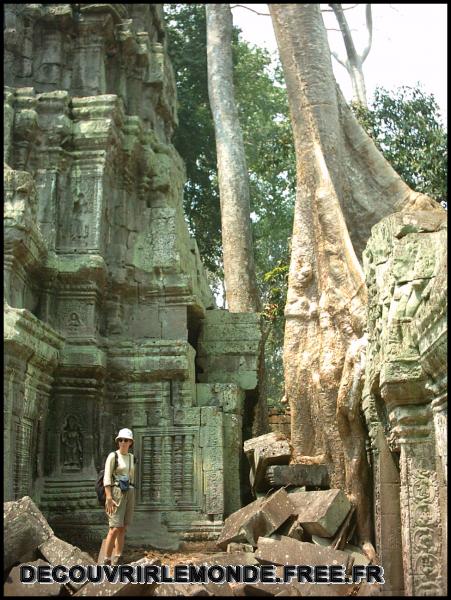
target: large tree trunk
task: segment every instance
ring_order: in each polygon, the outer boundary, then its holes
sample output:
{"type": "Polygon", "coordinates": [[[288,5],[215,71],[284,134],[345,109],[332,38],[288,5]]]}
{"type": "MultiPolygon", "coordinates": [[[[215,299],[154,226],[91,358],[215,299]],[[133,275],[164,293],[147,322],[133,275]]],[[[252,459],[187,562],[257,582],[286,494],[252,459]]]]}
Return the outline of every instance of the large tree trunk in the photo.
{"type": "MultiPolygon", "coordinates": [[[[407,206],[433,207],[438,205],[428,197],[414,192],[405,184],[385,160],[355,119],[336,85],[333,75],[329,48],[319,4],[271,4],[270,9],[286,81],[295,145],[297,166],[297,187],[287,301],[284,352],[285,389],[291,412],[291,439],[298,462],[327,460],[331,466],[331,485],[354,491],[353,497],[369,499],[367,493],[357,493],[345,476],[364,479],[364,431],[355,420],[350,425],[361,455],[357,462],[346,447],[346,460],[354,460],[354,464],[345,469],[345,451],[337,423],[337,400],[346,354],[351,343],[363,336],[366,308],[366,286],[358,258],[363,250],[373,225],[386,215],[407,206]]],[[[359,531],[362,542],[367,540],[367,507],[357,506],[364,531],[359,531]]],[[[341,418],[352,418],[351,413],[341,410],[341,418]]],[[[341,397],[348,396],[344,385],[341,397]]],[[[350,359],[347,371],[354,366],[350,359]]],[[[346,429],[341,421],[341,431],[346,429]]]]}
{"type": "Polygon", "coordinates": [[[207,36],[208,90],[215,130],[220,199],[224,273],[228,309],[232,312],[245,312],[258,311],[260,306],[256,282],[250,218],[249,185],[242,133],[239,122],[234,95],[232,52],[232,13],[228,4],[206,4],[207,36]]]}
{"type": "MultiPolygon", "coordinates": [[[[227,307],[231,312],[260,312],[261,306],[256,280],[250,216],[249,182],[245,156],[243,138],[234,96],[232,50],[232,13],[228,4],[206,4],[207,40],[208,92],[214,122],[217,154],[217,167],[219,184],[224,272],[227,307]]],[[[262,321],[262,339],[259,356],[257,400],[252,410],[252,435],[256,436],[266,432],[268,425],[266,397],[266,379],[264,358],[266,334],[262,321]]]]}

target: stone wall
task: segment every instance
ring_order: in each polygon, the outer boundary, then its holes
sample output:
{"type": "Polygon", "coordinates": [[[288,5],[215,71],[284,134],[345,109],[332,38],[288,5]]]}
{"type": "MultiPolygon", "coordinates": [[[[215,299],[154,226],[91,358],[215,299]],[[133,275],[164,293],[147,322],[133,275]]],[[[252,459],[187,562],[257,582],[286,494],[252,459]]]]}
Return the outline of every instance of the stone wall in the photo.
{"type": "Polygon", "coordinates": [[[377,551],[386,570],[386,585],[392,594],[421,595],[446,595],[447,562],[446,551],[446,477],[447,365],[446,345],[447,337],[446,306],[446,213],[440,209],[436,211],[400,212],[385,218],[374,227],[364,255],[364,265],[369,295],[368,344],[363,402],[371,443],[374,483],[375,526],[377,551]]]}
{"type": "Polygon", "coordinates": [[[130,542],[175,546],[183,532],[189,537],[215,537],[225,515],[240,507],[239,479],[233,465],[239,461],[245,393],[255,391],[259,333],[255,315],[232,315],[215,309],[195,241],[189,235],[182,208],[185,168],[170,139],[177,122],[174,76],[166,52],[161,5],[85,4],[10,4],[5,7],[5,218],[5,335],[6,343],[5,468],[5,500],[32,495],[57,533],[69,541],[98,540],[105,532],[105,517],[96,504],[93,482],[120,426],[133,428],[138,459],[137,506],[135,524],[129,535],[130,542]],[[233,358],[224,344],[224,330],[234,342],[233,358]]]}

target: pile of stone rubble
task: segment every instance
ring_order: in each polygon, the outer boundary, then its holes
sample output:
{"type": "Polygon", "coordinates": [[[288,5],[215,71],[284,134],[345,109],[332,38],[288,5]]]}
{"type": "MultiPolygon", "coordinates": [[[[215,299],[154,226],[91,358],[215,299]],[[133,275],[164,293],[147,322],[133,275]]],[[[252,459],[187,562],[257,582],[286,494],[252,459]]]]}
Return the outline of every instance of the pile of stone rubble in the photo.
{"type": "MultiPolygon", "coordinates": [[[[220,552],[189,561],[193,565],[274,565],[277,576],[282,577],[283,565],[344,565],[348,576],[355,564],[367,565],[369,561],[359,548],[349,543],[355,526],[353,508],[342,489],[328,489],[327,467],[323,465],[288,465],[291,455],[288,441],[283,435],[271,433],[245,442],[244,449],[250,463],[250,479],[256,500],[232,514],[225,521],[222,532],[216,543],[220,552]]],[[[295,579],[290,583],[157,584],[115,583],[22,584],[19,580],[20,564],[68,566],[95,564],[94,559],[88,554],[55,536],[43,515],[28,496],[18,501],[5,503],[5,570],[6,580],[4,591],[5,596],[22,595],[47,596],[69,595],[82,596],[174,596],[256,596],[318,596],[373,595],[381,591],[377,585],[329,584],[298,583],[295,579]]],[[[161,564],[156,559],[144,558],[131,565],[161,564]]]]}

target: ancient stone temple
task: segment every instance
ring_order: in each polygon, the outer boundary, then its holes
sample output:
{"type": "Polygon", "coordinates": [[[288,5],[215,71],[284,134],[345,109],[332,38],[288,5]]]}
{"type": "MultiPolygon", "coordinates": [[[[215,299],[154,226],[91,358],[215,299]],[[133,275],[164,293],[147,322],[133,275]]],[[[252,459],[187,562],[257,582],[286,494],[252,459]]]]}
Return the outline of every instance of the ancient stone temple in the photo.
{"type": "Polygon", "coordinates": [[[134,429],[137,464],[137,510],[128,541],[169,547],[186,538],[208,539],[218,533],[226,515],[241,507],[239,471],[243,421],[255,397],[260,337],[257,314],[231,314],[215,308],[195,242],[189,235],[182,208],[184,166],[170,140],[177,121],[174,76],[167,56],[161,4],[8,4],[5,9],[5,90],[4,94],[5,198],[5,501],[31,495],[58,534],[72,543],[101,540],[107,523],[94,493],[94,481],[120,427],[134,429]]]}
{"type": "Polygon", "coordinates": [[[375,539],[381,562],[385,569],[386,593],[418,596],[431,595],[446,595],[447,579],[447,516],[446,507],[447,485],[446,477],[447,459],[446,436],[447,408],[447,324],[446,213],[442,211],[411,211],[397,213],[385,218],[374,227],[364,257],[369,299],[368,344],[363,404],[370,437],[374,485],[375,539]]]}

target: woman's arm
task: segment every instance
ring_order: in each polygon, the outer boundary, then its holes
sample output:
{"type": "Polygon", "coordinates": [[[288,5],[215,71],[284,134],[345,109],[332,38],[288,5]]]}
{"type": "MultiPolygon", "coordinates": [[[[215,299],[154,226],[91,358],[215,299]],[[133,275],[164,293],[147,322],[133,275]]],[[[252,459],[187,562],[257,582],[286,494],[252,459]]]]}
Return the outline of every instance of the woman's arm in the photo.
{"type": "Polygon", "coordinates": [[[114,506],[118,506],[116,502],[112,499],[112,489],[113,481],[112,481],[114,466],[115,457],[115,453],[111,453],[107,458],[105,464],[104,476],[105,502],[105,508],[108,515],[113,514],[114,510],[114,506]]]}

